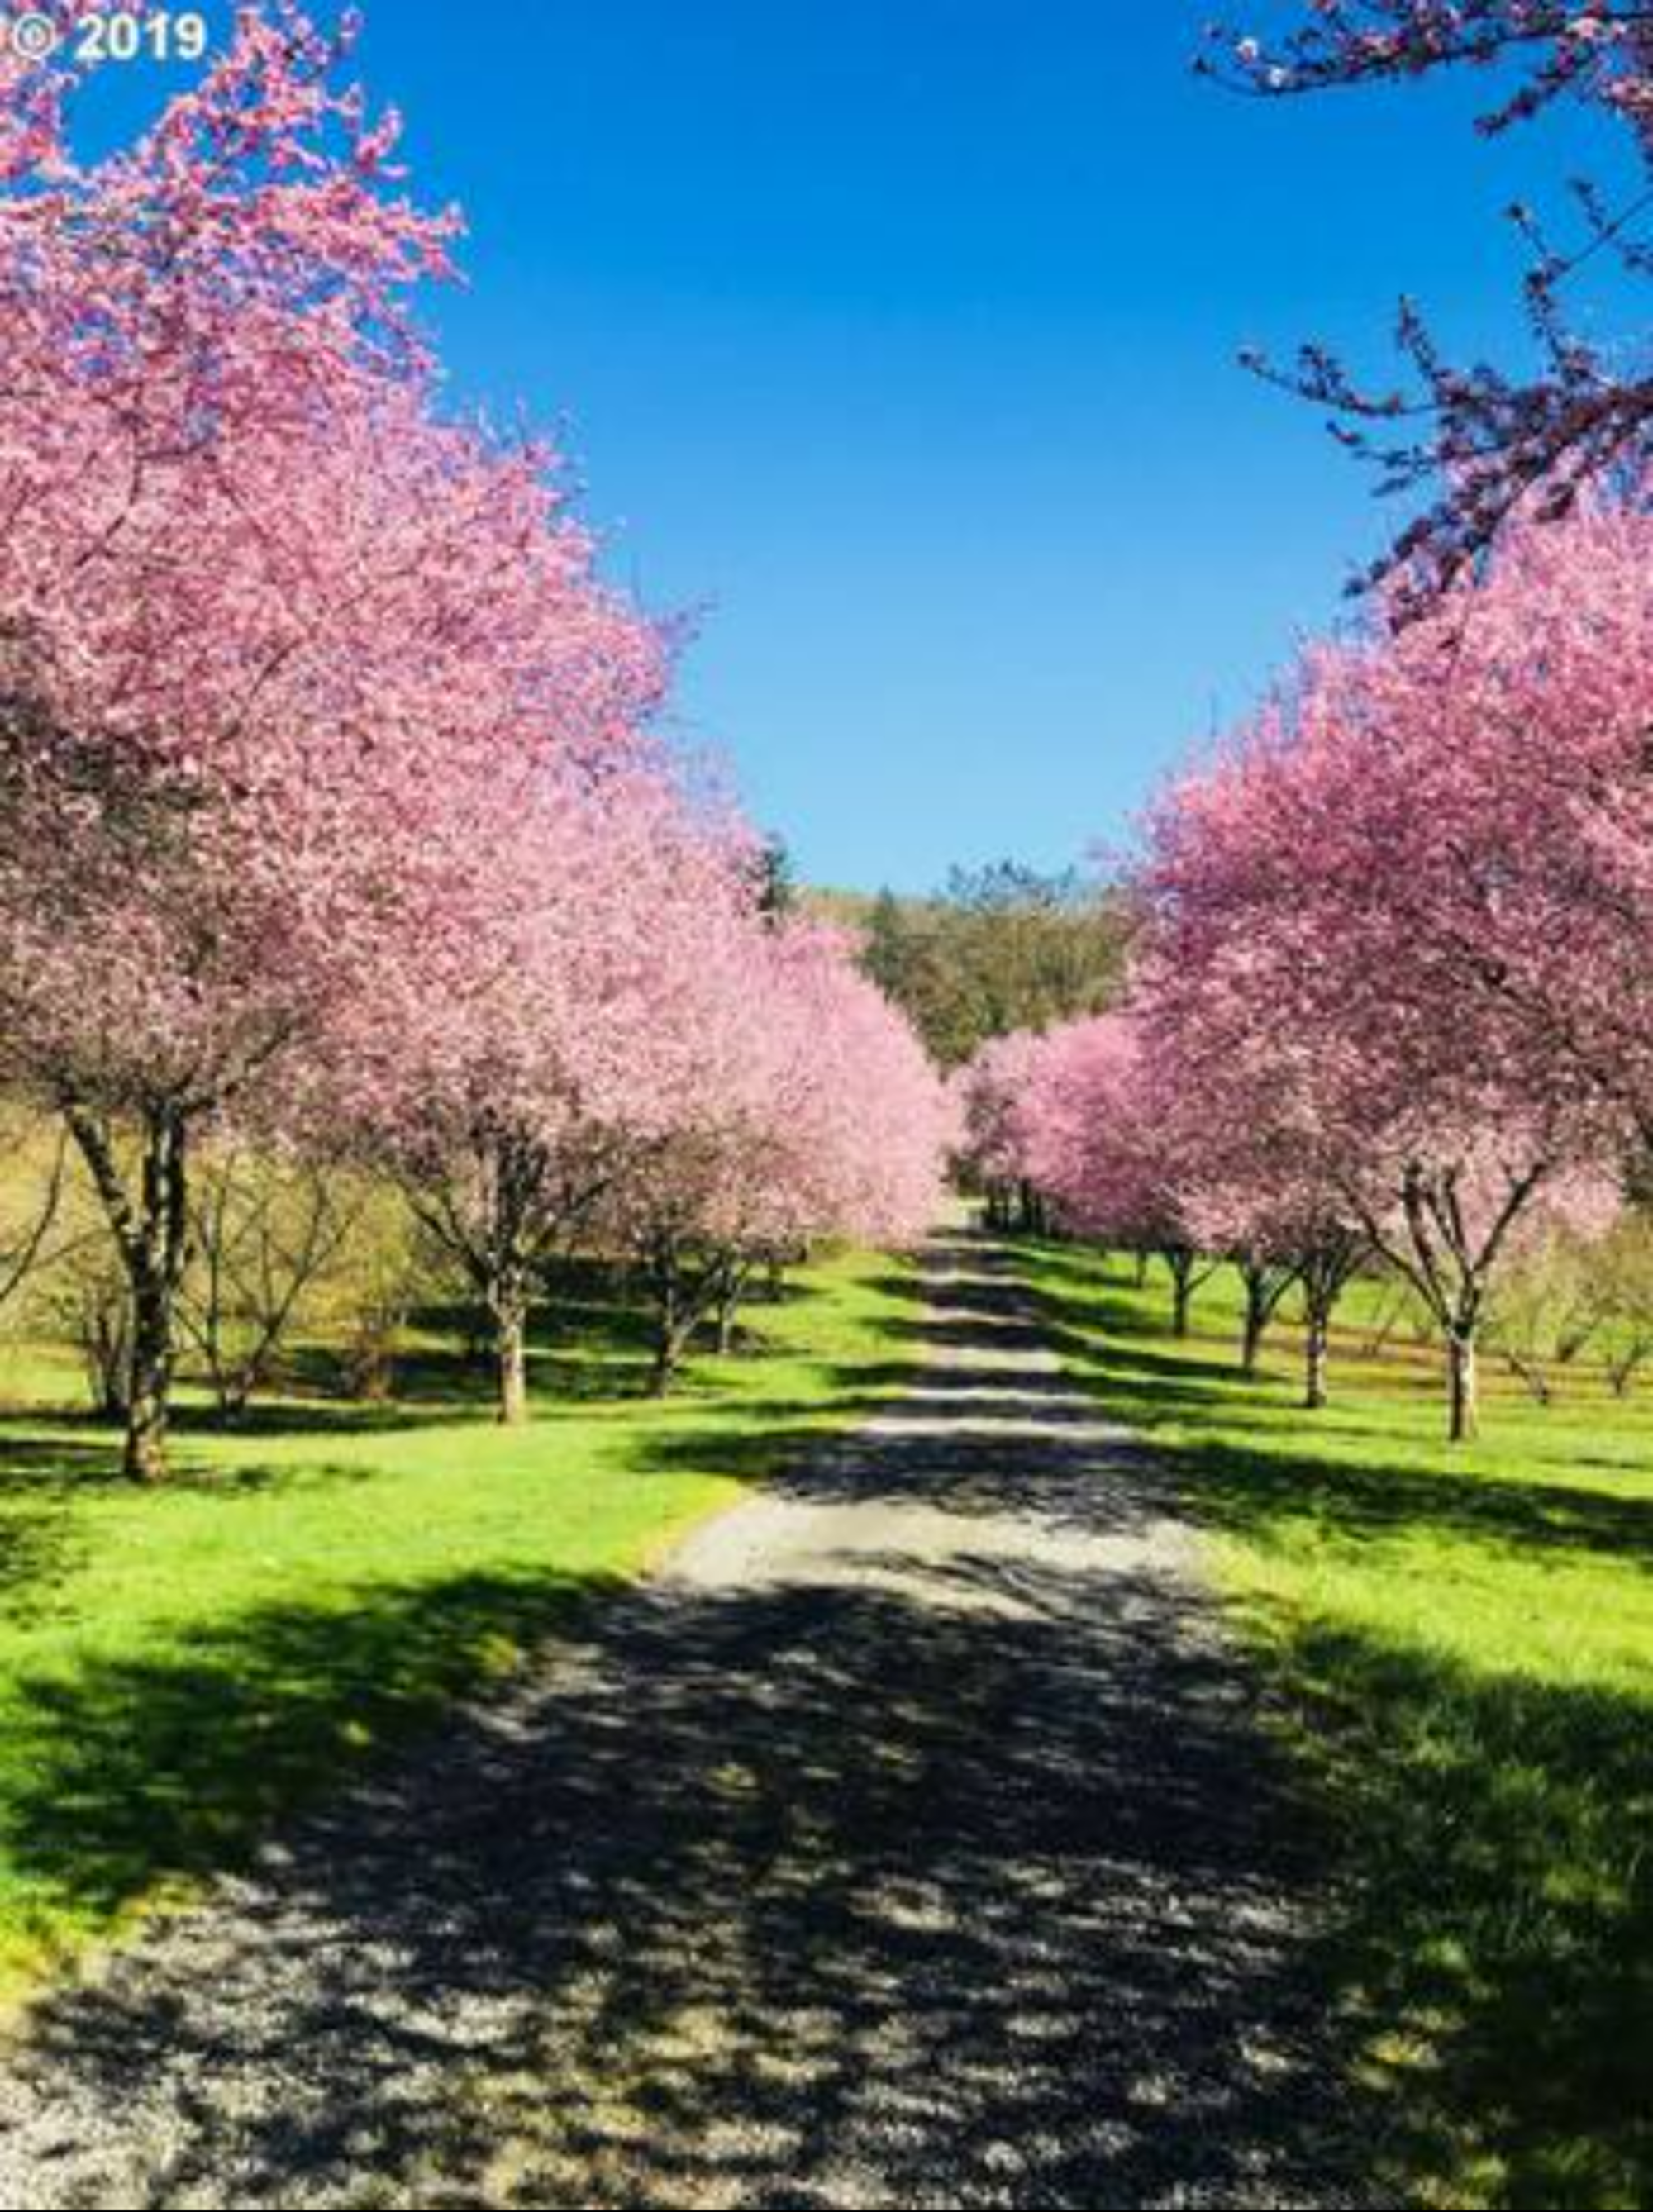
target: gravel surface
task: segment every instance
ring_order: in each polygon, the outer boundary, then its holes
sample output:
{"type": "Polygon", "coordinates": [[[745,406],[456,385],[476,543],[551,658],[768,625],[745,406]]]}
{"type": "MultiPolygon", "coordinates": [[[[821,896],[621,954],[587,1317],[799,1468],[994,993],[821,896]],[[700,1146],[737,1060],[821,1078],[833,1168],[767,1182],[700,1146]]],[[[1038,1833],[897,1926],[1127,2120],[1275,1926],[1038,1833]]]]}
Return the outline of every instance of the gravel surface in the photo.
{"type": "Polygon", "coordinates": [[[46,2002],[0,2078],[0,2203],[18,2206],[1164,2207],[1358,2205],[1307,1963],[1319,1904],[1314,1854],[1199,1585],[1197,1545],[1149,1460],[1095,1419],[989,1248],[938,1246],[911,1326],[928,1352],[921,1382],[881,1417],[690,1540],[659,1580],[502,1698],[267,1850],[252,1872],[111,1963],[97,1984],[46,2002]]]}

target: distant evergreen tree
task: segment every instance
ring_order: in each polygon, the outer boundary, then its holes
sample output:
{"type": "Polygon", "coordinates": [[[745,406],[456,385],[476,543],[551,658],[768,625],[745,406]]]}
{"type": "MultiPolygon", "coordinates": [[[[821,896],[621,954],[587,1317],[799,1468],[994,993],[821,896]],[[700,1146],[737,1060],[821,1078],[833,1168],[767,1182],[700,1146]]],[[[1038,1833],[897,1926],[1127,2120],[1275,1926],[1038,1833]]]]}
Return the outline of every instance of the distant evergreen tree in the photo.
{"type": "Polygon", "coordinates": [[[863,963],[868,974],[912,1018],[934,1057],[945,1066],[963,1064],[990,1037],[1027,1028],[1038,1029],[1105,1009],[1117,995],[1128,934],[1127,910],[1120,894],[1070,871],[1049,875],[1009,859],[976,869],[953,869],[943,894],[927,899],[903,898],[886,888],[876,896],[865,917],[863,963]]]}
{"type": "Polygon", "coordinates": [[[773,921],[795,912],[799,902],[799,889],[789,848],[780,834],[770,834],[763,842],[757,861],[760,881],[759,901],[762,912],[773,921]]]}

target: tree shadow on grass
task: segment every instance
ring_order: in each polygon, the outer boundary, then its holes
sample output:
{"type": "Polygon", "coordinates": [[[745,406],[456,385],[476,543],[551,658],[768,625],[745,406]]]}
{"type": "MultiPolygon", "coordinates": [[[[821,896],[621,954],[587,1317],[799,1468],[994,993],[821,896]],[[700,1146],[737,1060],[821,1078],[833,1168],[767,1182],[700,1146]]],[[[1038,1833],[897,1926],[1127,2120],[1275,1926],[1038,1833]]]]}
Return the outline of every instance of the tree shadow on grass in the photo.
{"type": "Polygon", "coordinates": [[[11,1865],[49,1911],[82,1927],[106,1927],[161,1885],[220,1870],[240,1859],[273,1820],[361,1764],[363,1756],[429,1721],[455,1697],[506,1672],[529,1646],[571,1625],[614,1580],[550,1573],[465,1576],[408,1589],[364,1589],[326,1605],[263,1607],[214,1627],[179,1633],[151,1658],[84,1661],[14,1680],[5,1824],[11,1865]]]}
{"type": "MultiPolygon", "coordinates": [[[[274,1408],[228,1431],[198,1409],[173,1423],[173,1449],[161,1494],[233,1500],[251,1492],[290,1492],[379,1480],[386,1469],[370,1459],[334,1459],[314,1455],[265,1462],[224,1451],[223,1445],[331,1437],[343,1440],[394,1432],[392,1425],[348,1420],[312,1421],[301,1407],[290,1421],[274,1408]]],[[[71,1415],[60,1431],[35,1418],[29,1432],[0,1431],[0,1518],[17,1528],[71,1511],[74,1501],[100,1493],[136,1500],[146,1493],[122,1470],[120,1435],[112,1429],[90,1441],[83,1419],[71,1415]]],[[[412,1421],[400,1421],[394,1428],[411,1428],[412,1421]]]]}
{"type": "Polygon", "coordinates": [[[35,1494],[53,1495],[98,1485],[114,1486],[119,1476],[119,1439],[112,1429],[95,1433],[88,1419],[79,1414],[29,1416],[26,1429],[7,1428],[0,1436],[0,1501],[11,1505],[35,1494]]]}
{"type": "Polygon", "coordinates": [[[1648,2094],[1653,2039],[1653,1868],[1644,1847],[1653,1820],[1653,1700],[1480,1672],[1439,1656],[1345,1630],[1282,1623],[1291,1670],[1311,1711],[1325,1715],[1312,1754],[1334,1767],[1355,1855],[1346,1917],[1333,1960],[1353,2028],[1366,2039],[1365,2069],[1391,2109],[1384,2160],[1399,2202],[1427,2181],[1432,2202],[1482,2202],[1498,2206],[1598,2207],[1653,2203],[1653,2102],[1648,2094]]]}
{"type": "Polygon", "coordinates": [[[1301,1459],[1286,1452],[1251,1449],[1225,1438],[1181,1440],[1171,1456],[1196,1492],[1206,1516],[1242,1534],[1267,1541],[1295,1521],[1311,1520],[1322,1530],[1352,1543],[1387,1535],[1437,1534],[1473,1540],[1478,1547],[1531,1559],[1580,1554],[1598,1555],[1639,1572],[1653,1571],[1653,1498],[1632,1498],[1512,1477],[1425,1473],[1377,1458],[1301,1459]]]}
{"type": "Polygon", "coordinates": [[[0,1621],[15,1625],[37,1623],[51,1617],[58,1607],[58,1593],[84,1556],[85,1546],[76,1528],[72,1510],[63,1498],[33,1493],[21,1508],[0,1491],[0,1621]]]}
{"type": "MultiPolygon", "coordinates": [[[[1525,1555],[1595,1553],[1642,1571],[1653,1569],[1653,1497],[1627,1497],[1454,1462],[1443,1445],[1439,1464],[1426,1468],[1385,1455],[1370,1419],[1340,1419],[1334,1410],[1302,1415],[1304,1450],[1297,1455],[1279,1425],[1290,1387],[1279,1376],[1247,1382],[1235,1370],[1158,1351],[1136,1337],[1109,1334],[1115,1324],[1056,1334],[1054,1340],[1072,1358],[1100,1413],[1147,1439],[1182,1480],[1203,1516],[1246,1536],[1262,1539],[1293,1521],[1309,1519],[1354,1541],[1389,1534],[1438,1533],[1525,1555]],[[1252,1446],[1233,1432],[1249,1427],[1271,1441],[1252,1446]]],[[[1140,1318],[1127,1307],[1126,1326],[1140,1332],[1140,1318]]]]}

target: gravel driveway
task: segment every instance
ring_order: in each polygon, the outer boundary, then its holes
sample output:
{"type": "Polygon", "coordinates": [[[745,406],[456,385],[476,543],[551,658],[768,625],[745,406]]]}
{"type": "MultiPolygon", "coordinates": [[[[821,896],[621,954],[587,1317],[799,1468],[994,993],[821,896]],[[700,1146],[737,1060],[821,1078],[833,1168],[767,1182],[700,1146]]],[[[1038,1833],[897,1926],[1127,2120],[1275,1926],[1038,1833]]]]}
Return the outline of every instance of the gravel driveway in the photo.
{"type": "Polygon", "coordinates": [[[914,1320],[930,1355],[920,1384],[883,1417],[692,1539],[659,1580],[520,1686],[264,1853],[254,1872],[113,1963],[98,1986],[52,2000],[0,2079],[0,2203],[21,2206],[1154,2207],[1358,2205],[1305,1963],[1317,1906],[1316,1857],[1197,1585],[1197,1546],[1150,1462],[1096,1421],[990,1249],[937,1248],[914,1320]]]}

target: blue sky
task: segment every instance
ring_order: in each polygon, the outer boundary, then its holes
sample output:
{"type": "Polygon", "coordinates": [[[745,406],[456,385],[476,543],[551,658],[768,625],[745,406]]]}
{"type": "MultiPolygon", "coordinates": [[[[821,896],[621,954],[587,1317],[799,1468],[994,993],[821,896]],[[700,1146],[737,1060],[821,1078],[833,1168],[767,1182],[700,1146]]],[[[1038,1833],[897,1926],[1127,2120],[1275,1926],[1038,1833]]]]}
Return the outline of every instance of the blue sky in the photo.
{"type": "Polygon", "coordinates": [[[1176,755],[1247,702],[1297,632],[1336,614],[1341,580],[1383,528],[1362,473],[1332,448],[1310,413],[1237,368],[1238,348],[1326,336],[1376,366],[1397,293],[1413,289],[1461,349],[1509,349],[1516,256],[1497,211],[1555,160],[1554,136],[1489,150],[1468,131],[1468,87],[1263,106],[1195,82],[1186,66],[1208,5],[1080,0],[499,0],[484,12],[423,0],[370,0],[362,72],[406,110],[419,187],[466,207],[468,289],[433,303],[458,395],[561,430],[617,574],[656,608],[702,610],[677,709],[685,735],[731,757],[755,816],[781,831],[814,880],[923,889],[957,861],[1012,854],[1055,866],[1127,833],[1132,813],[1176,755]]]}

